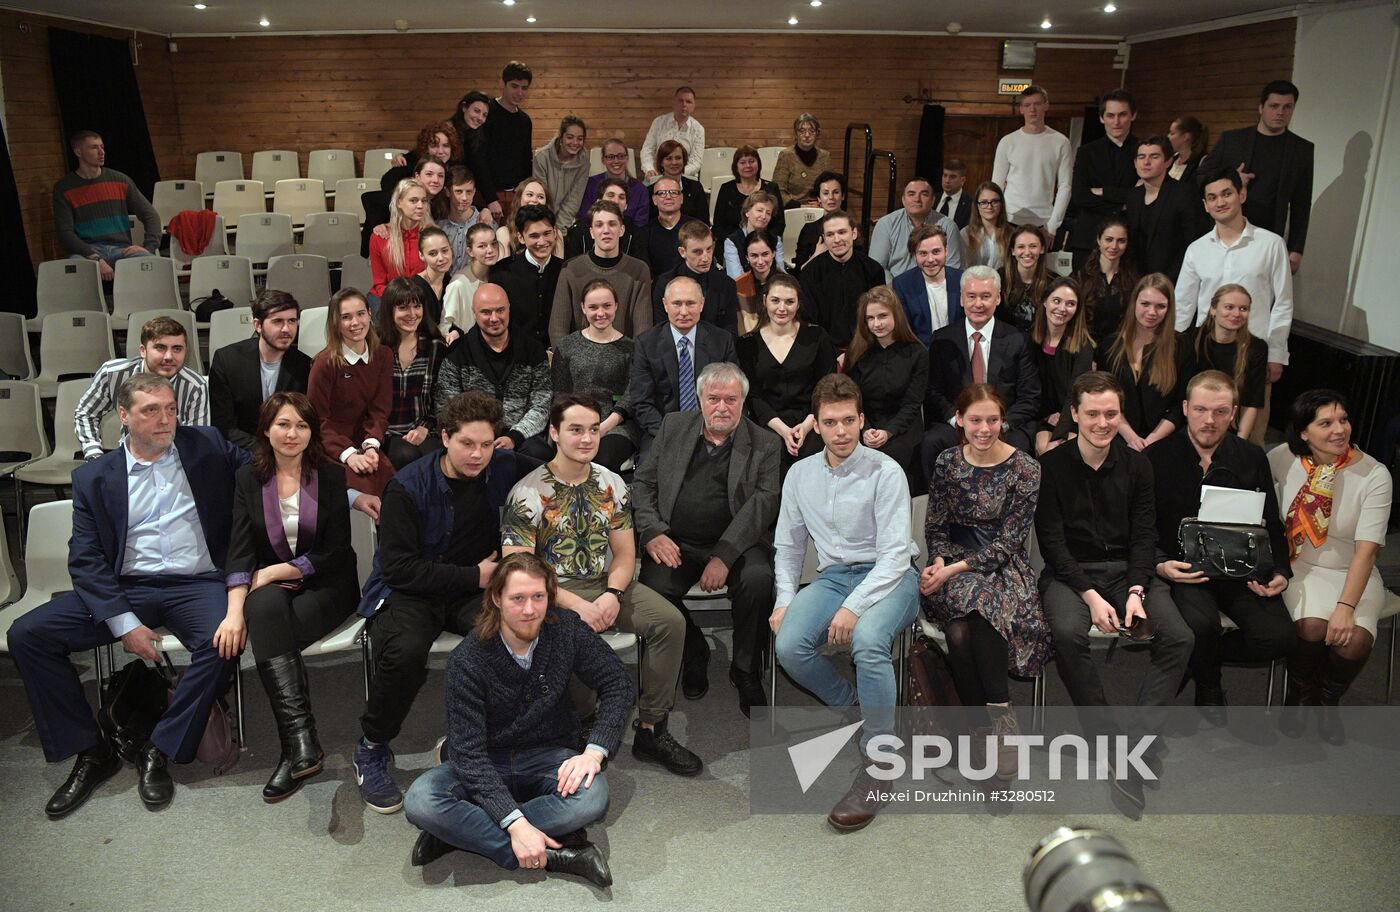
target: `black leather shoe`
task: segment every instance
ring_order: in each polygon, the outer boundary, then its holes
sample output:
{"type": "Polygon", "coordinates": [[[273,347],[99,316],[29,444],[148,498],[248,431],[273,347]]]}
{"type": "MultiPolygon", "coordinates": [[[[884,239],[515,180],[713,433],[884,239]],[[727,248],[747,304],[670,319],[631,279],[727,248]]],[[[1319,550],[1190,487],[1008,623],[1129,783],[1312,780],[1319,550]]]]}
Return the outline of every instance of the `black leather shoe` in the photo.
{"type": "Polygon", "coordinates": [[[699,757],[680,744],[667,730],[667,719],[662,719],[651,731],[641,727],[640,722],[634,724],[634,737],[632,752],[634,757],[659,763],[674,774],[688,777],[697,775],[702,771],[703,765],[699,757]]]}
{"type": "Polygon", "coordinates": [[[558,849],[547,848],[545,870],[556,873],[564,873],[582,877],[600,888],[609,888],[612,884],[612,877],[606,861],[596,846],[591,844],[581,847],[566,847],[558,849]]]}
{"type": "Polygon", "coordinates": [[[1207,686],[1197,682],[1195,690],[1194,702],[1203,718],[1212,725],[1216,727],[1222,727],[1227,724],[1226,695],[1222,688],[1218,686],[1207,686]]]}
{"type": "Polygon", "coordinates": [[[738,692],[740,710],[747,717],[751,717],[751,707],[756,706],[768,706],[767,697],[761,682],[761,676],[756,673],[741,671],[731,665],[729,672],[729,679],[738,692]]]}
{"type": "Polygon", "coordinates": [[[45,813],[51,819],[60,819],[78,808],[88,799],[97,786],[114,775],[121,769],[122,760],[108,742],[103,741],[98,747],[81,752],[77,756],[72,770],[66,781],[59,787],[45,806],[45,813]]]}
{"type": "Polygon", "coordinates": [[[142,748],[138,756],[136,764],[138,773],[138,795],[149,810],[160,810],[169,804],[173,798],[174,785],[167,769],[167,759],[159,749],[148,741],[142,748]]]}
{"type": "Polygon", "coordinates": [[[449,853],[458,849],[426,831],[422,831],[412,848],[410,861],[412,866],[421,867],[426,865],[449,853]]]}

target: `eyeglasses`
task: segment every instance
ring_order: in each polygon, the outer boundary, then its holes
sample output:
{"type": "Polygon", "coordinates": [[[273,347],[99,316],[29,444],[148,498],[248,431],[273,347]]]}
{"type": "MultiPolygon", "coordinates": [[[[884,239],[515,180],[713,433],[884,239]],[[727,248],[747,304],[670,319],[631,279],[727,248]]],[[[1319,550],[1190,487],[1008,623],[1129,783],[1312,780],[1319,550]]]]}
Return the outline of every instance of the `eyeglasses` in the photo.
{"type": "Polygon", "coordinates": [[[674,197],[682,195],[682,191],[673,189],[659,189],[653,191],[655,196],[666,197],[674,197]]]}
{"type": "Polygon", "coordinates": [[[978,207],[987,208],[993,208],[1001,205],[1001,201],[997,199],[991,199],[989,200],[978,200],[976,204],[978,207]]]}
{"type": "Polygon", "coordinates": [[[627,153],[617,153],[613,154],[603,154],[602,159],[610,161],[617,161],[626,160],[628,157],[627,153]]]}
{"type": "Polygon", "coordinates": [[[818,132],[816,128],[809,126],[802,126],[796,131],[798,135],[814,135],[818,132]]]}

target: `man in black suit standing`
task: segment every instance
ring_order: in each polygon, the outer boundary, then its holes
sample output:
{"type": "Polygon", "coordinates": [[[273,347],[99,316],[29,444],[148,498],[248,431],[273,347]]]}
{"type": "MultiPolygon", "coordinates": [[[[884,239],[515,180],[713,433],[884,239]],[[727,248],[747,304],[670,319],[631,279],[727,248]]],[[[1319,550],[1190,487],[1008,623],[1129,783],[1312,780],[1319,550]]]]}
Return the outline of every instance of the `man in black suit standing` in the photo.
{"type": "Polygon", "coordinates": [[[695,381],[701,371],[710,363],[738,361],[732,333],[699,319],[704,307],[704,294],[695,279],[678,277],[670,280],[663,293],[663,307],[668,320],[640,334],[635,341],[629,389],[635,417],[643,432],[641,456],[645,458],[666,414],[678,411],[698,411],[700,407],[695,381]]]}
{"type": "Polygon", "coordinates": [[[1201,224],[1204,211],[1194,191],[1167,176],[1172,155],[1170,142],[1165,136],[1155,135],[1139,143],[1134,161],[1140,184],[1130,191],[1127,206],[1129,250],[1133,254],[1139,274],[1163,273],[1176,283],[1187,246],[1208,229],[1201,224]]]}
{"type": "Polygon", "coordinates": [[[311,359],[296,346],[299,323],[299,304],[289,293],[264,289],[253,304],[254,336],[223,348],[214,354],[209,372],[210,420],[229,442],[251,452],[262,402],[274,392],[306,392],[311,359]]]}
{"type": "Polygon", "coordinates": [[[772,537],[779,506],[780,439],[743,416],[749,382],[737,365],[720,362],[704,367],[697,380],[700,412],[684,411],[666,415],[651,452],[636,471],[631,498],[639,538],[646,551],[639,580],[674,604],[686,618],[686,639],[681,688],[688,699],[699,699],[707,691],[709,646],[684,605],[685,594],[697,583],[708,593],[727,586],[733,613],[734,644],[729,675],[738,692],[741,711],[748,717],[751,706],[767,704],[761,682],[762,655],[767,642],[766,625],[772,608],[774,579],[772,537]]]}
{"type": "Polygon", "coordinates": [[[1237,170],[1248,193],[1244,206],[1244,215],[1250,224],[1271,231],[1285,238],[1291,271],[1295,273],[1301,261],[1309,224],[1313,182],[1314,144],[1289,131],[1289,127],[1299,95],[1297,86],[1286,80],[1277,80],[1266,85],[1261,92],[1259,110],[1260,118],[1256,126],[1223,132],[1198,169],[1197,180],[1201,188],[1218,179],[1222,170],[1237,170]]]}
{"type": "Polygon", "coordinates": [[[1010,324],[996,322],[994,314],[1001,297],[1000,273],[990,267],[978,266],[964,270],[961,281],[961,300],[964,317],[933,333],[929,349],[929,382],[924,411],[928,428],[923,441],[922,457],[927,478],[932,478],[934,464],[941,451],[957,444],[955,402],[963,387],[982,381],[993,386],[1005,401],[1006,411],[1002,426],[1002,438],[1022,451],[1031,452],[1041,388],[1038,370],[1031,356],[1028,337],[1010,324]]]}
{"type": "Polygon", "coordinates": [[[1075,156],[1072,184],[1071,201],[1074,212],[1067,245],[1072,252],[1074,269],[1079,270],[1096,249],[1098,230],[1104,219],[1121,213],[1138,178],[1134,170],[1134,157],[1138,140],[1130,132],[1136,116],[1136,103],[1128,91],[1118,89],[1106,93],[1099,102],[1100,119],[1106,135],[1082,145],[1075,156]]]}
{"type": "Polygon", "coordinates": [[[967,169],[966,164],[958,159],[951,159],[944,163],[941,178],[941,193],[935,209],[940,215],[952,218],[960,230],[966,227],[971,218],[972,202],[971,195],[965,192],[967,169]]]}

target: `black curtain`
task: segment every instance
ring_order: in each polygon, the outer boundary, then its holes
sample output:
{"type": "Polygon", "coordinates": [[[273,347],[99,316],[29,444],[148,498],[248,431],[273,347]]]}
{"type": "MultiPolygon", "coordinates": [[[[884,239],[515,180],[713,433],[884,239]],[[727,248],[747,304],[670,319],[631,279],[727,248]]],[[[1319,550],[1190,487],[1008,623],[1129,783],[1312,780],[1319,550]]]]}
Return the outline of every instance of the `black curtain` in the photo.
{"type": "Polygon", "coordinates": [[[915,169],[910,176],[922,176],[933,182],[936,201],[939,191],[944,155],[944,138],[946,110],[941,104],[925,104],[922,111],[916,156],[915,169]]]}
{"type": "Polygon", "coordinates": [[[0,246],[0,288],[5,288],[5,294],[0,297],[0,310],[19,313],[32,318],[36,313],[36,278],[28,249],[15,176],[2,123],[0,123],[0,236],[12,239],[0,246]]]}
{"type": "MultiPolygon", "coordinates": [[[[54,85],[63,127],[62,145],[67,149],[67,137],[77,130],[90,129],[102,134],[107,152],[107,166],[127,174],[149,200],[159,174],[128,41],[49,27],[49,44],[54,85]]],[[[67,159],[71,169],[77,165],[70,152],[67,159]]]]}

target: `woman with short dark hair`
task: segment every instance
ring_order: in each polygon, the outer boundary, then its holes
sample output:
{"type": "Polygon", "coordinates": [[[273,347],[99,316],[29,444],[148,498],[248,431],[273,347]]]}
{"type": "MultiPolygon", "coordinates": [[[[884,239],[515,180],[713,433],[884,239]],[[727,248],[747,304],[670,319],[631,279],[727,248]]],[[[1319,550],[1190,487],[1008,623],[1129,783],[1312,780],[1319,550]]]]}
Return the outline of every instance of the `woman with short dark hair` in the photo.
{"type": "Polygon", "coordinates": [[[1290,736],[1300,735],[1307,723],[1305,707],[1318,706],[1318,732],[1327,743],[1342,744],[1346,737],[1337,705],[1370,657],[1387,594],[1375,561],[1385,540],[1392,499],[1392,476],[1382,463],[1353,446],[1348,400],[1335,390],[1322,389],[1304,392],[1293,403],[1286,444],[1269,452],[1269,461],[1284,519],[1293,576],[1282,596],[1297,625],[1298,649],[1288,661],[1288,686],[1279,727],[1290,736]]]}
{"type": "Polygon", "coordinates": [[[743,219],[742,209],[752,194],[765,191],[774,197],[774,212],[770,229],[775,235],[780,237],[785,223],[782,212],[782,195],[779,187],[775,182],[761,178],[762,164],[760,154],[756,148],[750,145],[743,145],[737,149],[731,162],[731,169],[734,179],[723,183],[718,189],[715,202],[713,223],[715,236],[721,244],[741,227],[743,219]]]}

